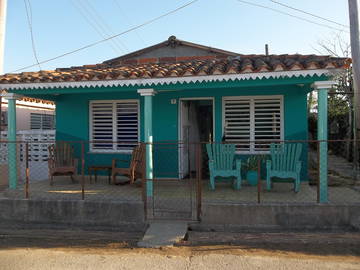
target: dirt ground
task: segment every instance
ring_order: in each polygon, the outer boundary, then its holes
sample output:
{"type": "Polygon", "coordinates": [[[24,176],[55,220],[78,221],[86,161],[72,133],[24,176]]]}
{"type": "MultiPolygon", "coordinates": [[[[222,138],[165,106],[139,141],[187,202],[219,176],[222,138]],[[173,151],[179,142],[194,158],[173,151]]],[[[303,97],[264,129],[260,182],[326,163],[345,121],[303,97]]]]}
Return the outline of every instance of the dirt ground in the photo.
{"type": "Polygon", "coordinates": [[[208,232],[189,232],[187,239],[175,247],[156,249],[144,249],[136,247],[136,241],[142,237],[142,232],[134,232],[130,233],[107,231],[57,230],[21,229],[1,228],[0,233],[0,269],[6,270],[29,269],[157,269],[287,269],[295,270],[300,269],[360,269],[360,234],[353,232],[311,233],[230,233],[208,232]]]}

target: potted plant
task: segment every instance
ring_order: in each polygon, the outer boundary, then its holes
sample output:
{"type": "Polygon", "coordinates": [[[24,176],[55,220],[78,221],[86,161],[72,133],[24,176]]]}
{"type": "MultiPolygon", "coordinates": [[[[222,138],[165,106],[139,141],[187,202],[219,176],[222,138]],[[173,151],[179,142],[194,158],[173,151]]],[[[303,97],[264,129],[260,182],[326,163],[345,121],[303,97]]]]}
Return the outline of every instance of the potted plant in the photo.
{"type": "Polygon", "coordinates": [[[260,161],[260,162],[266,158],[266,156],[262,155],[251,155],[246,161],[245,166],[247,171],[246,178],[249,184],[253,186],[256,186],[258,182],[258,161],[260,161]]]}

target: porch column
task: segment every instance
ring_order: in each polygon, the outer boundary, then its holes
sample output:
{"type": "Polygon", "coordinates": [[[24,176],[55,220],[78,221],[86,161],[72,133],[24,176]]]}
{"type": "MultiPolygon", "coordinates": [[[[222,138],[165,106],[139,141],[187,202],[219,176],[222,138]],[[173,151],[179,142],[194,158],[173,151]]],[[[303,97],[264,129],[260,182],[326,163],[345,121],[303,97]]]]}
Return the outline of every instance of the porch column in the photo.
{"type": "Polygon", "coordinates": [[[17,185],[17,155],[16,132],[16,100],[20,98],[20,96],[12,93],[3,94],[3,97],[8,100],[8,131],[7,135],[8,139],[8,173],[9,189],[16,189],[17,185]]]}
{"type": "Polygon", "coordinates": [[[318,134],[317,139],[320,141],[318,145],[319,147],[319,155],[320,153],[319,162],[319,202],[324,203],[328,202],[328,141],[327,143],[328,137],[328,91],[336,83],[332,81],[320,81],[313,84],[314,89],[318,91],[318,120],[317,124],[318,134]]]}
{"type": "Polygon", "coordinates": [[[142,96],[144,96],[144,102],[145,100],[144,109],[144,141],[146,144],[146,183],[147,197],[153,198],[153,159],[152,152],[153,144],[152,146],[153,141],[152,124],[152,98],[157,92],[153,89],[138,89],[138,93],[142,96]]]}

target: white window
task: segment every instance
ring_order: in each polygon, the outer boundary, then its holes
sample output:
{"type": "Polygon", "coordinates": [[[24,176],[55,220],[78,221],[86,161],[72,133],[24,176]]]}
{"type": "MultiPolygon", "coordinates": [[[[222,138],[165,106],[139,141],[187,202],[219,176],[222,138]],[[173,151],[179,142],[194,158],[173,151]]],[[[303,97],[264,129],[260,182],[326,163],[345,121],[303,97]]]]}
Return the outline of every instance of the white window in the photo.
{"type": "Polygon", "coordinates": [[[237,149],[239,152],[250,153],[259,153],[268,151],[270,142],[273,142],[283,140],[283,96],[240,96],[236,97],[223,97],[223,140],[226,142],[232,142],[237,144],[237,149]]]}
{"type": "Polygon", "coordinates": [[[90,117],[91,121],[90,132],[90,137],[92,142],[91,147],[91,151],[121,151],[128,152],[132,150],[139,140],[139,104],[138,100],[118,100],[114,101],[90,101],[90,117]]]}
{"type": "Polygon", "coordinates": [[[54,115],[45,114],[37,113],[30,113],[30,129],[33,130],[47,130],[54,129],[55,127],[54,115]]]}

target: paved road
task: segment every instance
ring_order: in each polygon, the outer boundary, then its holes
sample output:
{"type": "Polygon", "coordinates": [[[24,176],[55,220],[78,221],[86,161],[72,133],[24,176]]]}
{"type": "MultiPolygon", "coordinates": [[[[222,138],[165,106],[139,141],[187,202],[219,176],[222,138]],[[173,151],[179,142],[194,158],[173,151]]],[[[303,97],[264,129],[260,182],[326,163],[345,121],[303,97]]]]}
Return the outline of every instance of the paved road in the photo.
{"type": "Polygon", "coordinates": [[[118,253],[114,252],[98,254],[93,253],[93,251],[63,251],[44,249],[25,249],[7,250],[0,250],[0,269],[4,270],[33,269],[41,270],[58,269],[78,270],[85,269],[144,269],[149,270],[154,269],[158,270],[187,269],[209,270],[214,269],[245,269],[249,270],[254,269],[262,269],[273,270],[285,269],[298,270],[335,269],[339,270],[344,269],[360,269],[360,262],[355,260],[345,260],[338,258],[314,259],[309,259],[305,257],[299,258],[292,258],[281,256],[262,256],[254,254],[250,255],[218,254],[214,253],[208,254],[198,254],[190,256],[157,254],[151,252],[137,253],[139,252],[118,253]]]}

